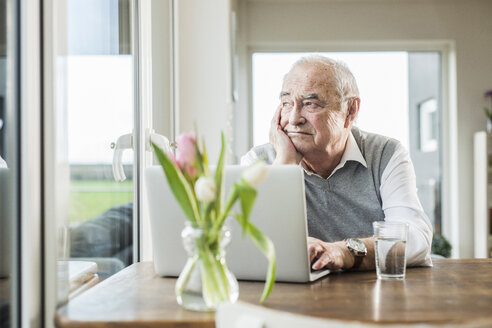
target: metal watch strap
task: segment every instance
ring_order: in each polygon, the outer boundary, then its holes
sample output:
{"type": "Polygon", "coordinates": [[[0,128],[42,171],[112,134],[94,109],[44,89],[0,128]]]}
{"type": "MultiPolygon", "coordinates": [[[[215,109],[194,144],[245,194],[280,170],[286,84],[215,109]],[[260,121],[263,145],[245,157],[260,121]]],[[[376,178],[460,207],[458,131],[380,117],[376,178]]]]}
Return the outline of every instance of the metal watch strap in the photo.
{"type": "Polygon", "coordinates": [[[364,246],[364,251],[359,251],[355,249],[350,245],[349,241],[353,240],[357,240],[358,242],[363,243],[360,239],[356,238],[346,238],[345,241],[347,247],[354,257],[354,261],[353,266],[349,269],[355,269],[359,267],[367,253],[367,249],[365,245],[364,246]]]}

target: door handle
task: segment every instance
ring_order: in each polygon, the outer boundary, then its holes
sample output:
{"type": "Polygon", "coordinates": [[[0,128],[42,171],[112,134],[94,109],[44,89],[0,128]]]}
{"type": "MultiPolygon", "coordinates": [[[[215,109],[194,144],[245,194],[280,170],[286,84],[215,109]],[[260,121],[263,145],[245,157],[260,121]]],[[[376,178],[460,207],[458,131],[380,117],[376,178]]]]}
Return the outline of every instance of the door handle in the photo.
{"type": "Polygon", "coordinates": [[[169,140],[165,136],[158,134],[154,133],[153,129],[148,134],[146,145],[146,150],[151,152],[153,151],[152,144],[153,143],[165,152],[171,151],[171,146],[169,140]]]}
{"type": "Polygon", "coordinates": [[[120,182],[125,180],[126,178],[123,167],[122,160],[123,151],[126,149],[133,149],[133,134],[127,134],[120,136],[117,140],[116,144],[114,146],[114,151],[112,168],[115,181],[120,182]]]}
{"type": "MultiPolygon", "coordinates": [[[[123,151],[127,149],[133,149],[133,134],[130,133],[120,136],[112,147],[114,151],[112,167],[113,174],[115,181],[120,182],[124,181],[126,178],[123,167],[122,161],[123,151]]],[[[152,152],[153,150],[151,143],[155,144],[165,152],[171,151],[171,147],[168,138],[159,134],[154,133],[154,130],[147,129],[145,136],[146,140],[145,145],[145,150],[152,152]]]]}

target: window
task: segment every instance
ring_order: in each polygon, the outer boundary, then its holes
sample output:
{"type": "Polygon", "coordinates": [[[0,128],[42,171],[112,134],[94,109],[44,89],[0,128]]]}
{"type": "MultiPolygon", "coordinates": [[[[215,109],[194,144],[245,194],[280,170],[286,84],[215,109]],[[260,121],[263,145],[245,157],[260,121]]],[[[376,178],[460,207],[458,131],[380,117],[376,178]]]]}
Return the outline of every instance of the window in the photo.
{"type": "Polygon", "coordinates": [[[114,181],[112,166],[114,150],[114,144],[119,136],[129,133],[133,130],[134,118],[134,59],[131,53],[130,23],[130,1],[106,0],[66,0],[66,33],[67,55],[64,68],[65,76],[62,98],[65,96],[67,133],[66,149],[69,166],[69,205],[68,230],[70,235],[68,249],[68,267],[70,285],[69,298],[77,294],[77,288],[89,281],[74,284],[73,279],[80,271],[84,271],[99,281],[103,280],[127,266],[133,262],[133,157],[131,152],[125,152],[123,156],[123,166],[127,179],[123,182],[114,181]]]}

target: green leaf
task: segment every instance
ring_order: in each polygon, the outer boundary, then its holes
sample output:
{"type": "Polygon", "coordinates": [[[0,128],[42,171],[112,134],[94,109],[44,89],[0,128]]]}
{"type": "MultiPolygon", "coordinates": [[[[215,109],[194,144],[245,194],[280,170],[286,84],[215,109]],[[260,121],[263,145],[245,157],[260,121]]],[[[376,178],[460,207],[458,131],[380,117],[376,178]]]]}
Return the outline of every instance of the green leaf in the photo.
{"type": "Polygon", "coordinates": [[[254,243],[263,253],[267,259],[269,263],[264,289],[261,297],[260,302],[264,302],[272,291],[275,280],[276,270],[276,257],[275,248],[273,242],[266,236],[255,226],[251,222],[247,222],[248,227],[247,227],[246,231],[254,243]]]}
{"type": "Polygon", "coordinates": [[[197,224],[200,218],[199,211],[194,193],[185,177],[172,161],[156,144],[152,143],[152,147],[157,158],[163,169],[170,187],[176,199],[184,212],[186,217],[193,223],[197,224]]]}
{"type": "Polygon", "coordinates": [[[206,176],[210,176],[209,165],[208,161],[208,157],[205,142],[204,138],[202,141],[202,147],[203,149],[202,154],[202,158],[203,162],[204,172],[206,176]]]}
{"type": "Polygon", "coordinates": [[[245,221],[249,221],[249,217],[251,213],[257,194],[256,189],[248,184],[242,179],[241,179],[239,183],[236,183],[238,190],[241,206],[243,218],[245,221]]]}
{"type": "MultiPolygon", "coordinates": [[[[232,203],[233,204],[238,197],[240,200],[242,214],[236,213],[232,213],[237,219],[242,228],[242,237],[246,234],[248,227],[249,218],[256,198],[257,192],[254,188],[245,182],[241,178],[240,182],[237,182],[233,185],[233,189],[231,195],[237,195],[236,199],[232,203]]],[[[223,213],[227,215],[229,210],[232,207],[228,206],[225,213],[223,213]]],[[[231,204],[231,197],[230,198],[227,205],[231,204]]]]}
{"type": "MultiPolygon", "coordinates": [[[[232,207],[237,200],[239,196],[238,192],[238,185],[237,183],[233,185],[231,192],[230,190],[229,196],[223,211],[216,212],[217,214],[217,219],[213,224],[209,234],[209,242],[213,241],[220,232],[220,230],[230,211],[232,207]]],[[[217,202],[219,198],[218,196],[216,202],[217,202]]]]}
{"type": "Polygon", "coordinates": [[[198,146],[198,142],[196,142],[195,145],[195,150],[197,162],[198,165],[197,165],[200,177],[201,176],[205,175],[204,163],[202,155],[198,146]]]}
{"type": "Polygon", "coordinates": [[[223,182],[223,170],[225,163],[226,144],[225,137],[223,132],[221,132],[221,149],[216,169],[214,178],[217,189],[216,212],[216,213],[220,213],[221,208],[222,196],[223,190],[222,192],[223,182]]]}
{"type": "Polygon", "coordinates": [[[203,215],[202,217],[204,218],[206,226],[207,229],[211,227],[214,219],[215,219],[215,215],[213,215],[214,206],[214,202],[209,202],[201,205],[203,205],[203,215]]]}
{"type": "Polygon", "coordinates": [[[490,109],[486,107],[484,107],[484,111],[488,119],[492,119],[492,113],[490,109]]]}
{"type": "Polygon", "coordinates": [[[261,232],[256,226],[251,223],[249,219],[257,194],[256,189],[245,182],[242,179],[240,182],[235,184],[234,186],[237,190],[241,204],[242,214],[234,214],[242,228],[244,233],[248,234],[254,243],[265,255],[269,263],[265,285],[261,299],[261,302],[265,301],[272,289],[275,281],[276,261],[275,249],[272,241],[261,232]]]}
{"type": "Polygon", "coordinates": [[[231,213],[232,216],[236,217],[236,218],[242,229],[243,234],[242,232],[243,238],[246,233],[246,231],[248,228],[247,221],[245,221],[243,215],[239,213],[231,213]]]}
{"type": "Polygon", "coordinates": [[[246,220],[245,219],[243,215],[239,213],[231,213],[232,216],[236,217],[236,218],[242,229],[242,232],[241,237],[244,238],[244,237],[247,233],[248,225],[248,221],[246,220]]]}

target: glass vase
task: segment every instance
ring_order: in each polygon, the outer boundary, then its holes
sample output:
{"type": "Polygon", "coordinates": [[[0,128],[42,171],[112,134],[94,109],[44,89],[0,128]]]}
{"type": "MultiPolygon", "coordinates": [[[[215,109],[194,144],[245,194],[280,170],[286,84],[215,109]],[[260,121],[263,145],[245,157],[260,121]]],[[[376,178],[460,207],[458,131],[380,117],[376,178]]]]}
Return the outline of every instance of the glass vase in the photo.
{"type": "Polygon", "coordinates": [[[231,233],[228,227],[223,227],[220,235],[214,240],[210,240],[209,234],[205,231],[199,228],[195,228],[187,224],[181,234],[184,247],[188,255],[187,261],[176,283],[175,291],[178,303],[183,307],[190,310],[199,311],[215,311],[220,303],[225,302],[234,303],[238,298],[239,292],[237,280],[232,272],[227,267],[225,256],[225,248],[231,239],[231,233]]]}

